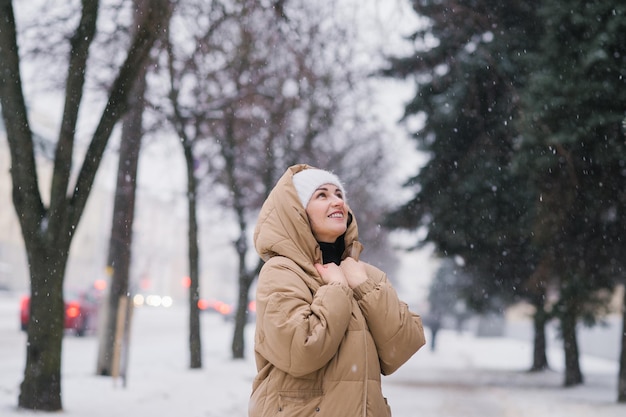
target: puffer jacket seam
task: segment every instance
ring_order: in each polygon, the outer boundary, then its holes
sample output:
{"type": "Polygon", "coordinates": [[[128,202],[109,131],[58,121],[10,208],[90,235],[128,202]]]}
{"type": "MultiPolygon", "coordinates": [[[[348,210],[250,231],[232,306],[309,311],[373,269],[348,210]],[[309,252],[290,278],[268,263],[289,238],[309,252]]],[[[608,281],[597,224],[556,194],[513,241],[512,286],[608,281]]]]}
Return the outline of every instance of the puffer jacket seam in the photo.
{"type": "MultiPolygon", "coordinates": [[[[368,381],[369,377],[368,360],[367,332],[364,327],[362,331],[363,336],[364,348],[364,369],[363,392],[362,416],[367,417],[367,410],[368,390],[369,386],[368,381]]],[[[365,319],[364,322],[365,327],[365,319]]]]}

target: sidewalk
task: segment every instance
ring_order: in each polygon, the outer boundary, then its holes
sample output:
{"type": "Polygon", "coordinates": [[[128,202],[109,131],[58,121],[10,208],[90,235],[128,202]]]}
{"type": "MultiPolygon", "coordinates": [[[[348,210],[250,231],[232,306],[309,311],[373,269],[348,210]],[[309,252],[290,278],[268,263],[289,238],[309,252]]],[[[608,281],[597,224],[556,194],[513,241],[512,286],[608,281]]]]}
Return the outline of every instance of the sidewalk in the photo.
{"type": "Polygon", "coordinates": [[[460,334],[450,330],[441,330],[437,337],[437,348],[434,353],[426,346],[395,374],[384,379],[394,416],[451,417],[455,416],[472,417],[500,417],[504,416],[537,417],[614,417],[626,415],[626,405],[616,404],[618,366],[616,362],[592,357],[581,357],[581,365],[586,383],[579,387],[563,388],[563,355],[559,349],[548,350],[548,358],[552,370],[538,373],[526,372],[532,362],[532,346],[527,342],[505,338],[477,338],[469,333],[460,334]]]}

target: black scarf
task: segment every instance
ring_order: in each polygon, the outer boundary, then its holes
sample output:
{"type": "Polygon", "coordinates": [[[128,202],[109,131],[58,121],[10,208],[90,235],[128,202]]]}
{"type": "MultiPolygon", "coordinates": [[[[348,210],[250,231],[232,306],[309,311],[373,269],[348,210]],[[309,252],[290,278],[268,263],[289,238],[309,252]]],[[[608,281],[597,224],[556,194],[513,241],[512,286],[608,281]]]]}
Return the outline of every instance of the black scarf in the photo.
{"type": "Polygon", "coordinates": [[[345,248],[344,236],[340,236],[334,243],[319,242],[320,248],[322,252],[322,258],[324,264],[333,263],[340,265],[342,256],[345,248]]]}

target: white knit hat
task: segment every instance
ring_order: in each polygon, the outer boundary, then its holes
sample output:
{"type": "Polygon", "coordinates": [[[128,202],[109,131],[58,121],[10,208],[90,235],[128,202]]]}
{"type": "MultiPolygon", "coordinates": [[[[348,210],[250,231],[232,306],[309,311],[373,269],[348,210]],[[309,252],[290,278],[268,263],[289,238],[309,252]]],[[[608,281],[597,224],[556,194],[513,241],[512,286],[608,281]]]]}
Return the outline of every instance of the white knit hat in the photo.
{"type": "Polygon", "coordinates": [[[346,200],[345,191],[338,177],[329,171],[314,168],[312,169],[305,169],[293,175],[293,183],[295,187],[302,205],[306,208],[310,199],[317,188],[324,184],[332,184],[338,187],[341,191],[344,201],[346,200]]]}

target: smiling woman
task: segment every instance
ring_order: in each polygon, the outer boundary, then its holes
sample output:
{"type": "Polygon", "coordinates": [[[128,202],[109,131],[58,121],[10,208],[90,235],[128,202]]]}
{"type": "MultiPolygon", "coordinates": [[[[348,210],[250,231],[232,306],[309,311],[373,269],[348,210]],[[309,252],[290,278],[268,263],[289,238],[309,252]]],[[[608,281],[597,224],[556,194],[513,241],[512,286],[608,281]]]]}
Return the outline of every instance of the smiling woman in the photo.
{"type": "Polygon", "coordinates": [[[333,243],[347,230],[347,210],[345,202],[345,192],[338,178],[332,173],[317,169],[306,169],[294,175],[293,181],[301,203],[305,207],[313,234],[318,242],[333,243]]]}
{"type": "Polygon", "coordinates": [[[358,259],[361,249],[356,220],[346,200],[344,187],[338,178],[330,172],[303,164],[290,167],[277,183],[262,207],[254,234],[256,250],[265,262],[259,276],[256,299],[255,357],[258,374],[254,381],[249,411],[251,417],[276,415],[280,410],[295,416],[331,415],[390,416],[391,411],[381,390],[381,375],[391,374],[410,358],[425,342],[421,318],[408,310],[407,305],[399,300],[384,272],[358,259]]]}

